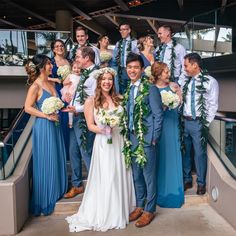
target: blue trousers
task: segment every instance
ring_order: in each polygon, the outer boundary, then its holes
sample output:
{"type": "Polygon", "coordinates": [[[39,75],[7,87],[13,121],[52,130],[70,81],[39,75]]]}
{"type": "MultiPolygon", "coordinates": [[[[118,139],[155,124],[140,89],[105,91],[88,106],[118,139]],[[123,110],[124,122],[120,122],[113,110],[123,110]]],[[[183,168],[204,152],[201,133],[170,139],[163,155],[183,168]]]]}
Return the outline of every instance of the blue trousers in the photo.
{"type": "Polygon", "coordinates": [[[203,186],[207,185],[206,184],[207,161],[207,153],[206,148],[203,148],[201,144],[201,127],[202,127],[199,120],[194,120],[190,121],[186,120],[184,122],[185,127],[184,134],[185,149],[186,147],[185,153],[183,156],[183,171],[184,183],[192,182],[191,169],[192,165],[191,154],[191,148],[193,143],[194,151],[194,159],[196,170],[197,177],[197,181],[198,185],[203,186]]]}
{"type": "MultiPolygon", "coordinates": [[[[147,157],[147,161],[144,167],[140,167],[135,161],[136,157],[132,157],[132,167],[134,183],[135,190],[136,196],[136,207],[140,207],[144,208],[144,211],[153,213],[156,209],[156,205],[157,191],[156,187],[157,177],[156,179],[157,173],[156,174],[157,169],[156,167],[157,163],[156,150],[156,146],[152,145],[144,148],[147,157]]],[[[131,134],[130,135],[130,139],[132,143],[132,150],[134,150],[138,143],[138,141],[135,135],[131,134]]]]}
{"type": "Polygon", "coordinates": [[[81,144],[81,140],[80,138],[82,133],[80,128],[79,127],[79,118],[75,117],[73,121],[73,127],[70,131],[70,142],[69,149],[71,166],[72,174],[71,178],[72,184],[72,186],[77,187],[78,187],[82,185],[82,158],[85,163],[87,170],[88,171],[89,171],[91,158],[92,151],[95,134],[89,131],[87,133],[87,143],[86,148],[82,147],[81,144]]]}

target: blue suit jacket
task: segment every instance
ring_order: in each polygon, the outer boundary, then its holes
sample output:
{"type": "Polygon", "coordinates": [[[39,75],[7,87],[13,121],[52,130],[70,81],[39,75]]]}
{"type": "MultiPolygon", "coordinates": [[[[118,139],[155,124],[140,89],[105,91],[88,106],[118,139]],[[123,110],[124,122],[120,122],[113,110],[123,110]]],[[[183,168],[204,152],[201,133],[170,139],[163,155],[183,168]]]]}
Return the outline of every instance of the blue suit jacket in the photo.
{"type": "MultiPolygon", "coordinates": [[[[150,84],[149,89],[149,93],[148,95],[144,97],[144,101],[148,109],[148,113],[147,116],[143,117],[143,124],[147,127],[147,131],[145,135],[144,134],[144,139],[146,143],[145,146],[150,146],[153,142],[157,142],[159,137],[160,137],[162,125],[163,117],[163,111],[161,97],[159,90],[155,85],[150,84]]],[[[126,107],[127,109],[128,112],[128,103],[126,107]]],[[[138,90],[137,97],[139,93],[139,91],[138,90]]],[[[134,114],[135,112],[135,106],[134,108],[134,114]]],[[[136,134],[136,129],[135,132],[136,134]]]]}

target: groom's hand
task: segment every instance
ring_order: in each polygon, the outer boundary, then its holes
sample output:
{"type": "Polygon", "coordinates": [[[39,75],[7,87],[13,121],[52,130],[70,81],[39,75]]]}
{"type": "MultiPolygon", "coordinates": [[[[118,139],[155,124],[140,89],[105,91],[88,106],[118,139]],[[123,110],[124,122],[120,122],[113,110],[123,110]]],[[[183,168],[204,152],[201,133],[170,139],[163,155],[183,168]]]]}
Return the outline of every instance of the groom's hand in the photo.
{"type": "Polygon", "coordinates": [[[157,142],[156,141],[152,141],[152,145],[155,146],[157,142]]]}

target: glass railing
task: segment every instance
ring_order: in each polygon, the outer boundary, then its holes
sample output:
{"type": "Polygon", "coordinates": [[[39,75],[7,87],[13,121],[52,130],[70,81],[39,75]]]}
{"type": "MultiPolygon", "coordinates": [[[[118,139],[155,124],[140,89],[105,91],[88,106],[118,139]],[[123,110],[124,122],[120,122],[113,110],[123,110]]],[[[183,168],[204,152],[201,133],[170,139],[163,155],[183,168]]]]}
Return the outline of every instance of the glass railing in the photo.
{"type": "Polygon", "coordinates": [[[17,144],[20,148],[15,149],[15,147],[27,124],[29,120],[30,116],[26,113],[25,114],[24,109],[22,109],[18,115],[13,123],[13,124],[5,138],[0,142],[0,180],[6,179],[12,173],[15,168],[21,154],[27,141],[26,138],[21,144],[17,144]]]}
{"type": "Polygon", "coordinates": [[[229,118],[217,116],[213,122],[212,123],[210,127],[209,143],[216,153],[224,165],[228,170],[231,175],[236,179],[236,119],[229,118]]]}
{"type": "Polygon", "coordinates": [[[33,56],[38,53],[42,53],[51,57],[52,53],[50,46],[51,42],[56,39],[60,39],[64,41],[69,50],[72,45],[72,41],[69,36],[70,32],[68,31],[59,32],[53,31],[36,31],[14,30],[0,30],[0,66],[22,66],[25,60],[33,56]]]}
{"type": "Polygon", "coordinates": [[[227,18],[227,11],[236,11],[236,4],[235,2],[219,8],[195,16],[183,25],[183,28],[179,32],[174,35],[178,42],[185,46],[188,52],[196,52],[200,54],[204,58],[232,54],[232,23],[227,18]]]}

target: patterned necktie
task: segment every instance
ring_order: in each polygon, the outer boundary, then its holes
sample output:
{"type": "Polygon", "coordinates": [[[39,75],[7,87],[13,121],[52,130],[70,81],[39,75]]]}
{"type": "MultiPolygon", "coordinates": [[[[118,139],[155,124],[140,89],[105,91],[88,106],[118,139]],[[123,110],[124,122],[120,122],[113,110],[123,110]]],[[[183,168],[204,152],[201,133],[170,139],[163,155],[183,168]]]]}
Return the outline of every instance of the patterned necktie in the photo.
{"type": "Polygon", "coordinates": [[[121,60],[122,58],[121,63],[122,65],[120,66],[125,67],[125,51],[126,41],[128,40],[124,39],[123,38],[122,45],[122,51],[121,60]]]}
{"type": "Polygon", "coordinates": [[[134,126],[133,116],[134,108],[134,93],[135,85],[132,85],[130,90],[129,99],[129,130],[132,131],[134,126]]]}
{"type": "Polygon", "coordinates": [[[164,44],[163,43],[160,57],[160,61],[163,62],[164,61],[165,49],[166,51],[167,44],[164,44]]]}
{"type": "Polygon", "coordinates": [[[191,93],[191,110],[192,118],[195,119],[196,117],[195,102],[195,78],[192,78],[191,93]]]}

